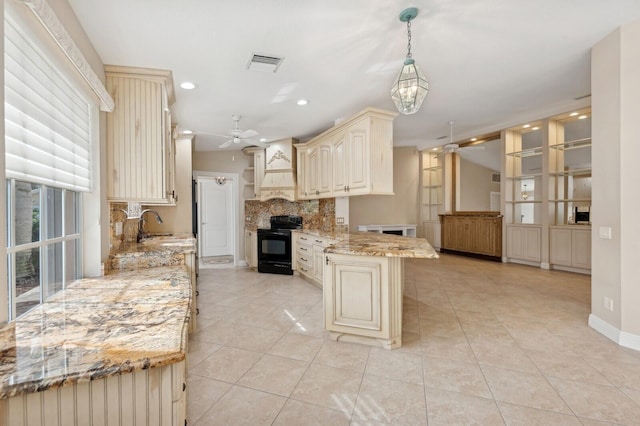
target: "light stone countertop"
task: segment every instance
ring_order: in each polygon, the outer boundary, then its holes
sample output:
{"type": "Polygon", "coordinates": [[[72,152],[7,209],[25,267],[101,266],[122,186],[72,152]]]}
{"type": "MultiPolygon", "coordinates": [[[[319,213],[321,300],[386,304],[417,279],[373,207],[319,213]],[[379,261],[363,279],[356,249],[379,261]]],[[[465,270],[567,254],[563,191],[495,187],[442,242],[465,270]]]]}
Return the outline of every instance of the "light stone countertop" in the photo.
{"type": "Polygon", "coordinates": [[[134,242],[121,245],[118,249],[110,254],[110,271],[120,271],[144,268],[151,268],[167,266],[176,266],[185,264],[185,255],[196,254],[197,241],[192,234],[186,234],[159,235],[151,236],[138,243],[134,242]]]}
{"type": "Polygon", "coordinates": [[[175,363],[185,359],[191,296],[190,276],[184,266],[171,266],[122,272],[98,278],[89,278],[76,281],[15,321],[0,328],[0,400],[21,394],[36,392],[73,383],[92,380],[175,363]]]}
{"type": "Polygon", "coordinates": [[[327,253],[368,256],[413,258],[423,258],[434,259],[439,257],[437,253],[425,238],[407,237],[371,232],[331,233],[306,229],[301,231],[295,231],[330,239],[338,241],[328,247],[323,251],[327,253]]]}

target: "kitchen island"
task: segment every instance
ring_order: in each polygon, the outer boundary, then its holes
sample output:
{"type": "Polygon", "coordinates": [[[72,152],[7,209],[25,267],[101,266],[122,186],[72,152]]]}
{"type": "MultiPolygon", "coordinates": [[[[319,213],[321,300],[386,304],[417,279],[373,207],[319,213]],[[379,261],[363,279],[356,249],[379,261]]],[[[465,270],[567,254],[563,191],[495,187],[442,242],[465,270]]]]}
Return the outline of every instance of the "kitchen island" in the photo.
{"type": "Polygon", "coordinates": [[[322,280],[323,287],[325,328],[334,340],[352,341],[382,346],[388,350],[402,346],[402,314],[404,279],[404,259],[409,258],[435,259],[438,255],[426,239],[366,232],[348,233],[327,233],[305,230],[304,233],[334,240],[335,242],[324,249],[322,280]]]}
{"type": "Polygon", "coordinates": [[[183,424],[186,416],[185,377],[188,326],[192,293],[190,275],[185,266],[172,266],[128,271],[97,278],[82,279],[71,284],[16,320],[0,328],[0,425],[40,424],[45,425],[94,424],[110,424],[112,420],[120,424],[183,424]]]}

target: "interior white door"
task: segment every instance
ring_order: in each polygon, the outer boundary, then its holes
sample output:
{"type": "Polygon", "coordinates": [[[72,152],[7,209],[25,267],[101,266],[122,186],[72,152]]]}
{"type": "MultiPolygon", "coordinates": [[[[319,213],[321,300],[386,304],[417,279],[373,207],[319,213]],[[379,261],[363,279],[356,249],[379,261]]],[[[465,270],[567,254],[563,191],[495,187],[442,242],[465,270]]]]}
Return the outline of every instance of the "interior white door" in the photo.
{"type": "Polygon", "coordinates": [[[228,181],[221,186],[213,179],[199,179],[198,184],[199,189],[200,247],[202,257],[229,255],[233,255],[234,251],[233,242],[233,219],[232,215],[233,209],[232,184],[228,181]]]}

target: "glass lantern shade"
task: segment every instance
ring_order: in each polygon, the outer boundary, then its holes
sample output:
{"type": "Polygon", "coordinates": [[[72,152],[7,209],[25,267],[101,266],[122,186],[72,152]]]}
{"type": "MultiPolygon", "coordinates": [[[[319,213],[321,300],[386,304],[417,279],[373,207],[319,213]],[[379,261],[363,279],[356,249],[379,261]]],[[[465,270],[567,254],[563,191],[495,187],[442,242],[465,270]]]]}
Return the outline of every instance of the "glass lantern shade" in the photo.
{"type": "Polygon", "coordinates": [[[419,110],[428,92],[429,86],[424,74],[411,58],[407,58],[391,89],[391,97],[399,112],[406,115],[414,114],[419,110]]]}

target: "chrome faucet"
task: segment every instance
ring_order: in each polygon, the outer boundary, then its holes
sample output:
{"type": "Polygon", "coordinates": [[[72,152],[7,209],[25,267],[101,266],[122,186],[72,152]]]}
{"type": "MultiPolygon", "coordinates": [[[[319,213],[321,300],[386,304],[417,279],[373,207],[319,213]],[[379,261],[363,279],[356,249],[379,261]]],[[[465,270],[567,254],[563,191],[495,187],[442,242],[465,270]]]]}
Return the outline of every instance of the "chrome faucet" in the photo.
{"type": "Polygon", "coordinates": [[[164,222],[163,221],[159,214],[154,210],[148,209],[144,209],[146,210],[141,211],[139,218],[139,226],[137,238],[137,242],[139,242],[146,236],[144,233],[144,223],[145,221],[143,217],[145,213],[150,213],[154,214],[158,224],[162,224],[164,222]]]}

